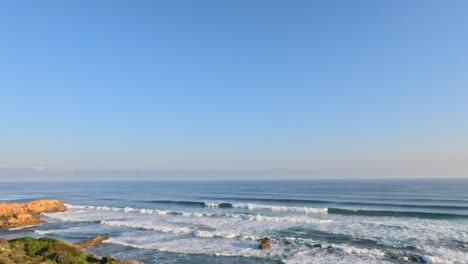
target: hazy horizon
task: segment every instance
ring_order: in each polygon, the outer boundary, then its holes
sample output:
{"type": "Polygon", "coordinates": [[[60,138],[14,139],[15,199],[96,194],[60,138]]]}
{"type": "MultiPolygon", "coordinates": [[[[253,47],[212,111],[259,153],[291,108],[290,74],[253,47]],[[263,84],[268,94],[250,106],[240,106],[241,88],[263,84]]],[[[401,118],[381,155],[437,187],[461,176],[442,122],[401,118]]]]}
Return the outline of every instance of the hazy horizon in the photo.
{"type": "Polygon", "coordinates": [[[107,179],[257,179],[370,178],[468,178],[468,17],[468,1],[390,1],[386,2],[362,1],[341,2],[327,1],[260,1],[98,1],[13,1],[1,3],[0,12],[0,72],[0,134],[0,181],[107,179]]]}

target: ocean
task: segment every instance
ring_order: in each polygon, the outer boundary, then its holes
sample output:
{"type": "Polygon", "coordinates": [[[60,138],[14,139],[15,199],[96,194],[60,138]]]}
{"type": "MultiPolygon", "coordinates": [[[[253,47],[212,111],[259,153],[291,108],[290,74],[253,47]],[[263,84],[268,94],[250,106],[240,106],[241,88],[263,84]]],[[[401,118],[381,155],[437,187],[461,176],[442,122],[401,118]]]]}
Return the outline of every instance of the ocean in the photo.
{"type": "Polygon", "coordinates": [[[241,181],[175,181],[87,182],[0,182],[0,201],[5,202],[24,202],[36,199],[58,199],[66,203],[69,210],[63,213],[43,214],[44,224],[20,229],[0,231],[0,237],[51,237],[73,242],[83,241],[98,235],[109,235],[111,240],[86,250],[93,253],[143,261],[148,264],[185,263],[359,263],[468,263],[468,180],[347,180],[241,181]],[[257,239],[270,236],[272,249],[263,251],[258,249],[257,239]]]}

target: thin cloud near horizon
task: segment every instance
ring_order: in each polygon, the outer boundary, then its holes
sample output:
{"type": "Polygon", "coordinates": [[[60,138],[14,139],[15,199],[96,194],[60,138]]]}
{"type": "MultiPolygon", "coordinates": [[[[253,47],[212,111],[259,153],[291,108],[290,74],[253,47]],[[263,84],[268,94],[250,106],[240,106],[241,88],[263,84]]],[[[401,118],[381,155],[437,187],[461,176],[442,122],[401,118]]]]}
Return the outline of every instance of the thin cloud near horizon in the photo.
{"type": "Polygon", "coordinates": [[[303,166],[287,167],[278,165],[274,167],[257,166],[251,167],[233,166],[229,168],[188,168],[182,169],[174,168],[132,169],[87,169],[53,168],[42,166],[19,167],[15,166],[0,166],[0,180],[20,176],[33,176],[45,179],[50,176],[58,176],[63,179],[75,175],[93,175],[111,177],[121,180],[132,174],[143,176],[143,179],[150,179],[153,175],[155,180],[164,175],[171,175],[177,178],[189,178],[193,174],[192,178],[223,179],[235,175],[238,179],[247,178],[272,179],[280,177],[285,179],[298,178],[302,179],[327,178],[438,178],[464,178],[468,173],[466,166],[468,159],[464,160],[405,160],[401,161],[391,160],[329,162],[301,162],[303,166]]]}

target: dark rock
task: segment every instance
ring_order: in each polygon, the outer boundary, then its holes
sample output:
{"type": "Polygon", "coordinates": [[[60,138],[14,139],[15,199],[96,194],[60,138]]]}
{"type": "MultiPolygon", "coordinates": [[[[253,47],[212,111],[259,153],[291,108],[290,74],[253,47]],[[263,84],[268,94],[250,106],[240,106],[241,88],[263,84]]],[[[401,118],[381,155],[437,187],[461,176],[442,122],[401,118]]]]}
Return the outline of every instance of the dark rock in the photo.
{"type": "Polygon", "coordinates": [[[269,237],[266,237],[262,238],[256,241],[260,242],[259,249],[264,250],[270,249],[271,248],[270,241],[269,243],[270,239],[269,237]]]}

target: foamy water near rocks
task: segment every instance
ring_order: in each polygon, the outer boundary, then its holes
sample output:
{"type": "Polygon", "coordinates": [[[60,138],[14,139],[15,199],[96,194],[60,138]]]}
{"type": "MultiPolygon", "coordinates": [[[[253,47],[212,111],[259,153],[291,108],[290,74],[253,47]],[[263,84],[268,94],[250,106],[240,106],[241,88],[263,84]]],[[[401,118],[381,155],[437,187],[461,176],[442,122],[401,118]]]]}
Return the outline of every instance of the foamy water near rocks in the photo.
{"type": "Polygon", "coordinates": [[[55,200],[36,200],[31,202],[23,204],[13,203],[0,203],[0,229],[20,228],[21,227],[38,224],[43,222],[39,218],[40,213],[46,213],[63,212],[67,210],[67,208],[61,201],[55,200]]]}

